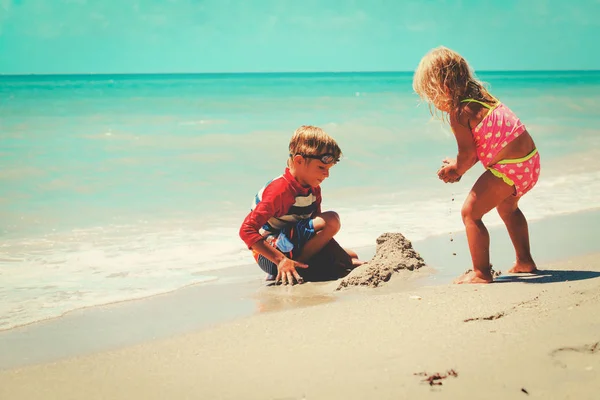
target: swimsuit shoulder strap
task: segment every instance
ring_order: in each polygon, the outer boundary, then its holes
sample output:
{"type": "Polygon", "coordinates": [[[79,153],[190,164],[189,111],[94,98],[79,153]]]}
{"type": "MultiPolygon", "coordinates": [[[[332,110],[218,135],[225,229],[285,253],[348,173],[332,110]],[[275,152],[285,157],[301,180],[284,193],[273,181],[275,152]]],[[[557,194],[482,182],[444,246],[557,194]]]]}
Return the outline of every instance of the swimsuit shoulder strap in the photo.
{"type": "Polygon", "coordinates": [[[475,99],[464,99],[460,101],[462,102],[460,103],[469,103],[474,102],[480,104],[485,107],[489,109],[493,109],[491,108],[493,107],[485,103],[475,99]]]}

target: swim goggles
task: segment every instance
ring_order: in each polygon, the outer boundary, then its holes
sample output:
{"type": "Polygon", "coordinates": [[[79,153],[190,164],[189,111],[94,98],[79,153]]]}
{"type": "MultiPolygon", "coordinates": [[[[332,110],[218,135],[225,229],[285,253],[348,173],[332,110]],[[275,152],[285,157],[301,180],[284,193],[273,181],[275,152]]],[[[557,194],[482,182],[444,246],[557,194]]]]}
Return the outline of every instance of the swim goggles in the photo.
{"type": "MultiPolygon", "coordinates": [[[[332,153],[327,153],[319,155],[311,155],[300,153],[296,153],[296,155],[300,155],[305,158],[314,159],[320,160],[323,164],[327,164],[336,163],[340,161],[340,159],[335,157],[332,153]]],[[[290,154],[290,158],[294,155],[290,154]]]]}

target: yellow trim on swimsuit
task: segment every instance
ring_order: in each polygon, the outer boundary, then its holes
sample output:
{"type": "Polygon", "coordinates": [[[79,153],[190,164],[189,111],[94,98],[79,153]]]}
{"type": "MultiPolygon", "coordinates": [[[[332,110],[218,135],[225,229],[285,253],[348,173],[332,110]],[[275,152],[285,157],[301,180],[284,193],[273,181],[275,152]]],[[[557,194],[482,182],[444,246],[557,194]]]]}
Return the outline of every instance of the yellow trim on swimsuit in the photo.
{"type": "Polygon", "coordinates": [[[537,148],[530,153],[526,156],[521,158],[515,159],[507,159],[498,161],[496,164],[513,164],[522,163],[532,158],[538,152],[537,148]]]}
{"type": "Polygon", "coordinates": [[[496,102],[495,106],[491,106],[488,104],[478,100],[469,98],[461,100],[461,103],[468,103],[475,102],[487,108],[488,108],[488,112],[486,114],[479,123],[478,126],[482,124],[483,122],[493,111],[496,108],[500,105],[500,102],[492,96],[492,97],[496,102]]]}
{"type": "MultiPolygon", "coordinates": [[[[530,153],[526,156],[521,158],[515,159],[507,159],[499,161],[495,164],[515,164],[522,163],[530,159],[537,154],[538,151],[537,148],[530,153]]],[[[499,171],[491,167],[486,168],[495,176],[502,179],[505,183],[513,187],[515,182],[502,172],[499,171]]]]}
{"type": "Polygon", "coordinates": [[[461,100],[461,103],[465,103],[465,102],[469,103],[471,102],[475,102],[482,105],[487,108],[490,109],[493,107],[488,104],[483,102],[475,99],[472,99],[468,98],[470,99],[465,99],[461,100]]]}
{"type": "Polygon", "coordinates": [[[488,166],[488,170],[495,176],[502,179],[505,183],[511,186],[514,186],[514,181],[509,178],[503,173],[493,168],[489,167],[488,166]]]}

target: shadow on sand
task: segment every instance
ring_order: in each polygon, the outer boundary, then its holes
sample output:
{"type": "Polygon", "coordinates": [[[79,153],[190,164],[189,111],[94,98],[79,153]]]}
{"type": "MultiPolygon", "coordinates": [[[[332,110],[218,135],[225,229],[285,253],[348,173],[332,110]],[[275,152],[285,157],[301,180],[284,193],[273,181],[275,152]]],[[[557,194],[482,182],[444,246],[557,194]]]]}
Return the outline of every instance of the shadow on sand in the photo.
{"type": "Polygon", "coordinates": [[[551,283],[571,281],[576,281],[588,279],[599,278],[600,276],[600,272],[596,271],[561,270],[538,270],[535,274],[503,275],[495,279],[495,282],[500,283],[512,282],[533,283],[551,283]]]}

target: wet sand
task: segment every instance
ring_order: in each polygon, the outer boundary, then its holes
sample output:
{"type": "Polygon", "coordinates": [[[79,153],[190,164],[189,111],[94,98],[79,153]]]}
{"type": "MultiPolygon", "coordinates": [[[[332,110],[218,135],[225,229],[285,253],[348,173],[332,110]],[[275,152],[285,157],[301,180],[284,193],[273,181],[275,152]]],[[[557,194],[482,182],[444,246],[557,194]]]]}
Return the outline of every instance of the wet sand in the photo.
{"type": "MultiPolygon", "coordinates": [[[[13,331],[12,342],[0,335],[1,358],[13,354],[13,365],[0,372],[0,398],[38,399],[103,398],[119,399],[190,398],[300,399],[433,397],[456,398],[596,398],[600,385],[600,275],[600,246],[596,244],[598,211],[549,219],[531,224],[533,249],[542,273],[535,275],[503,275],[493,285],[459,286],[447,283],[462,268],[467,246],[460,234],[451,242],[444,236],[413,244],[430,265],[413,272],[403,271],[383,287],[335,290],[336,282],[289,287],[266,288],[256,279],[239,284],[247,289],[225,293],[226,284],[209,289],[198,287],[156,298],[84,311],[69,327],[65,318],[41,325],[54,327],[58,345],[31,326],[29,342],[22,342],[24,332],[13,331]],[[233,301],[229,315],[226,304],[213,304],[214,313],[228,314],[226,318],[203,319],[193,311],[212,310],[198,304],[225,295],[233,301]],[[121,343],[95,347],[89,344],[102,341],[109,321],[121,343]],[[62,346],[46,359],[35,359],[37,353],[62,346]],[[67,353],[68,342],[87,342],[67,353]],[[37,352],[27,349],[37,342],[37,352]]],[[[496,269],[508,270],[511,250],[500,230],[492,230],[492,253],[496,269]]]]}

